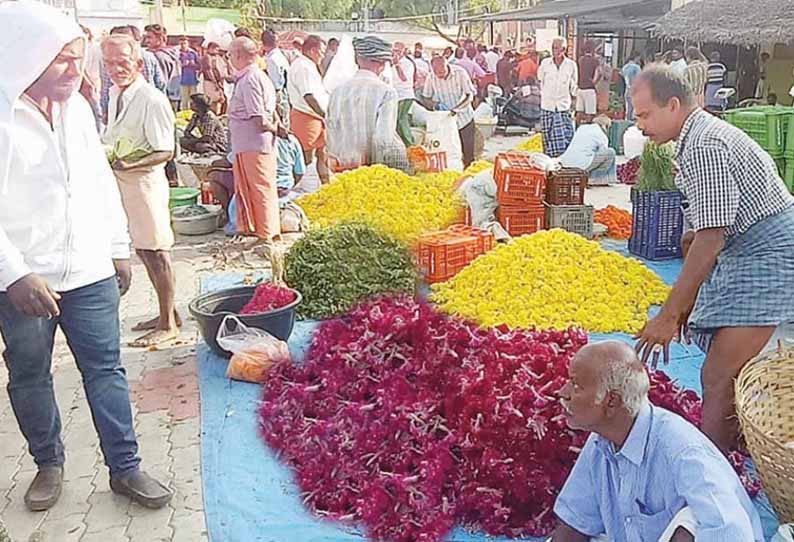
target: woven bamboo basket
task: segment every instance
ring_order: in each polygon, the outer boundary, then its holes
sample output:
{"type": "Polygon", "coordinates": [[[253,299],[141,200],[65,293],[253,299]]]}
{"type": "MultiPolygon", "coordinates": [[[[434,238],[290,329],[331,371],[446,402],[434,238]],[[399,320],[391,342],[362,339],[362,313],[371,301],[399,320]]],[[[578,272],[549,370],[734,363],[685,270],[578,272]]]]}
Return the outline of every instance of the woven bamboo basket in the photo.
{"type": "Polygon", "coordinates": [[[737,414],[749,451],[761,477],[764,488],[782,523],[794,522],[794,347],[779,344],[778,349],[764,353],[746,365],[739,375],[735,390],[737,414]]]}

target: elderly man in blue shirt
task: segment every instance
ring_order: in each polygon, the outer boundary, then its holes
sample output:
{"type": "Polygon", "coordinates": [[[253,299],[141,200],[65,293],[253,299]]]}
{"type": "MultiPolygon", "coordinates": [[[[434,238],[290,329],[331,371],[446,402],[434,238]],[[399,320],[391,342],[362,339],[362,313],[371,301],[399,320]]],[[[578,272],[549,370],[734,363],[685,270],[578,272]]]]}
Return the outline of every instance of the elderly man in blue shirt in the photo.
{"type": "Polygon", "coordinates": [[[641,542],[764,542],[760,520],[738,477],[724,456],[711,441],[695,427],[677,415],[648,403],[649,379],[645,368],[629,345],[614,340],[585,346],[571,361],[568,384],[560,391],[569,427],[592,432],[556,502],[554,510],[560,522],[550,542],[585,542],[590,541],[641,542]]]}

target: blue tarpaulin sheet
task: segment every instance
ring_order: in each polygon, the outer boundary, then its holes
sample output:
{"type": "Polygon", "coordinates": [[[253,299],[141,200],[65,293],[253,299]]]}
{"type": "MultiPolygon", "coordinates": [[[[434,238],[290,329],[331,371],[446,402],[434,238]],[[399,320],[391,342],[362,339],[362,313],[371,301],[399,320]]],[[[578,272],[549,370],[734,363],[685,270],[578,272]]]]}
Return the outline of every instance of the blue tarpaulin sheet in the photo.
{"type": "MultiPolygon", "coordinates": [[[[324,521],[311,515],[303,505],[290,471],[261,440],[257,427],[257,409],[261,391],[261,386],[228,380],[225,375],[227,361],[215,355],[202,342],[197,349],[201,399],[201,419],[202,475],[207,526],[211,542],[360,542],[367,540],[361,531],[333,522],[324,521]]],[[[662,369],[685,387],[701,393],[699,373],[704,357],[698,347],[676,344],[671,347],[672,362],[662,369]]],[[[293,359],[302,360],[318,322],[297,322],[288,343],[293,359]]],[[[239,285],[244,277],[240,274],[224,273],[207,278],[202,283],[202,291],[212,291],[239,285]]],[[[671,285],[680,271],[681,260],[645,263],[671,285]]],[[[778,524],[765,497],[761,496],[756,501],[768,539],[778,524]]],[[[447,539],[452,542],[499,541],[482,534],[472,534],[457,528],[447,539]]],[[[631,342],[630,336],[623,334],[590,334],[590,340],[618,339],[631,342]]],[[[626,254],[625,243],[607,241],[605,247],[626,254]]]]}

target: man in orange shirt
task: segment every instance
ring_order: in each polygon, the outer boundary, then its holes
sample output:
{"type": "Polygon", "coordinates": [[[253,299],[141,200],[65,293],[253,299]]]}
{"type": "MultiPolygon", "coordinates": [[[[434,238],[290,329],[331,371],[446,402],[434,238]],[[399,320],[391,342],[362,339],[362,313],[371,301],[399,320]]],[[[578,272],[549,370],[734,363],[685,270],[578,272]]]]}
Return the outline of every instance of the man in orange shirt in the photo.
{"type": "Polygon", "coordinates": [[[531,51],[526,54],[525,58],[518,63],[517,70],[519,83],[524,83],[537,78],[538,67],[537,56],[537,52],[531,51]]]}

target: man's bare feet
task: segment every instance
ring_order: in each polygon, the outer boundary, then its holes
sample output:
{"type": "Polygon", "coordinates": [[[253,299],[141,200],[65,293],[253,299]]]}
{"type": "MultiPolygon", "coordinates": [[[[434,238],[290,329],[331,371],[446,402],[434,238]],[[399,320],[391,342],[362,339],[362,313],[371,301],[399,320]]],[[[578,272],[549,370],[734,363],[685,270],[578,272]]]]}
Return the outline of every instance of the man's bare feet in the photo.
{"type": "Polygon", "coordinates": [[[179,329],[175,327],[170,329],[156,329],[147,333],[135,340],[129,343],[129,346],[137,348],[143,348],[160,345],[175,340],[179,334],[179,329]]]}
{"type": "MultiPolygon", "coordinates": [[[[135,325],[131,330],[137,332],[140,331],[147,331],[156,329],[160,321],[160,317],[156,317],[149,320],[143,321],[135,325]]],[[[177,311],[174,311],[175,322],[177,327],[180,328],[182,327],[182,321],[181,317],[177,311]]]]}

